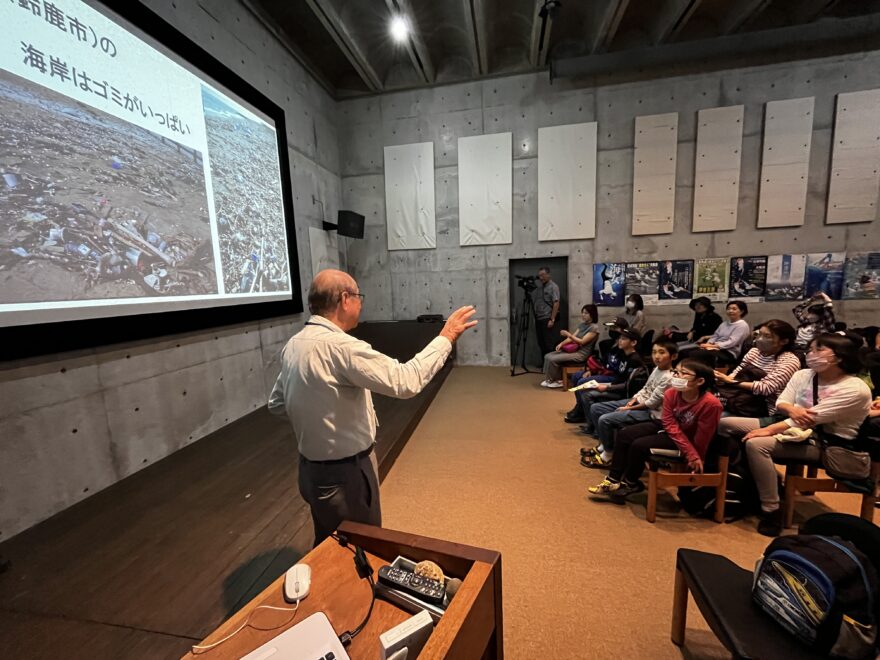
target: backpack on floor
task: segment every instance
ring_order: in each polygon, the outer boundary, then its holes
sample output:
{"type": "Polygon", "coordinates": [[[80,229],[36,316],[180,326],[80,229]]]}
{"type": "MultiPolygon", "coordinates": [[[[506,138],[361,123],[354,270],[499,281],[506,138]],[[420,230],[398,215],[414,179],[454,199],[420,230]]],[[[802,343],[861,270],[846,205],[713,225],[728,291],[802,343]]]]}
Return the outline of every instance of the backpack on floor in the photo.
{"type": "MultiPolygon", "coordinates": [[[[729,468],[725,493],[724,516],[725,522],[733,522],[757,512],[760,507],[760,502],[756,488],[749,475],[744,474],[735,466],[729,468]]],[[[716,487],[707,486],[679,487],[678,496],[684,510],[691,515],[697,517],[713,518],[715,514],[716,494],[716,487]]]]}
{"type": "MultiPolygon", "coordinates": [[[[743,450],[740,443],[734,443],[730,450],[725,497],[724,516],[725,522],[733,522],[760,511],[760,499],[743,450]]],[[[691,515],[698,517],[713,518],[715,513],[715,487],[678,488],[678,496],[683,508],[691,515]]],[[[710,452],[706,472],[717,471],[717,457],[710,452]]]]}
{"type": "Polygon", "coordinates": [[[877,573],[872,563],[851,543],[836,537],[816,535],[796,535],[777,538],[766,548],[755,568],[752,595],[757,605],[790,633],[815,650],[833,657],[855,660],[874,657],[877,638],[877,622],[875,618],[875,600],[879,597],[877,573]]]}

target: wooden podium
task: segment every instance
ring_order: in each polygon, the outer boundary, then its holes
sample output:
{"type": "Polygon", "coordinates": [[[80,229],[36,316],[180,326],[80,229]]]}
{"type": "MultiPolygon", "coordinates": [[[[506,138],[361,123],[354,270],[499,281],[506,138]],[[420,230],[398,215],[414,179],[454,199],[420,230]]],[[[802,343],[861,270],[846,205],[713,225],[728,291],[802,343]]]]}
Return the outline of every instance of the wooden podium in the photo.
{"type": "MultiPolygon", "coordinates": [[[[463,579],[461,586],[433,631],[419,658],[488,658],[503,659],[502,592],[501,556],[498,552],[352,522],[343,522],[338,531],[348,539],[349,545],[361,546],[373,567],[376,580],[379,567],[390,563],[399,555],[416,561],[429,560],[436,562],[447,576],[463,579]]],[[[187,660],[199,657],[237,659],[257,648],[315,612],[324,611],[337,634],[353,629],[361,623],[369,607],[371,596],[368,582],[357,577],[351,550],[342,547],[329,537],[300,560],[313,568],[310,594],[300,603],[297,613],[267,609],[253,610],[262,605],[291,608],[283,599],[283,575],[204,640],[203,645],[219,641],[237,629],[250,616],[250,624],[226,642],[210,650],[184,656],[187,660]]],[[[370,620],[360,634],[354,638],[347,650],[352,659],[376,660],[379,656],[379,635],[413,615],[377,597],[370,620]]]]}

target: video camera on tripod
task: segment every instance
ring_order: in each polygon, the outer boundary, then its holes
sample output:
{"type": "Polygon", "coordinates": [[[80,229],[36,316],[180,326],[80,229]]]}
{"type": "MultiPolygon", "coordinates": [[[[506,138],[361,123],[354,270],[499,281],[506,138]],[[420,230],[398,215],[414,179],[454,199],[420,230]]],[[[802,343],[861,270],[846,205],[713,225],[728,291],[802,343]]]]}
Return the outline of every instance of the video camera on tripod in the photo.
{"type": "Polygon", "coordinates": [[[514,277],[518,280],[517,285],[522,288],[528,293],[534,291],[537,287],[536,280],[536,276],[531,275],[529,276],[523,276],[515,275],[514,277]]]}
{"type": "Polygon", "coordinates": [[[531,373],[526,364],[526,347],[530,323],[534,316],[534,303],[531,295],[537,288],[536,276],[532,275],[526,276],[514,275],[517,281],[517,286],[523,290],[523,297],[520,310],[514,309],[511,315],[511,333],[514,338],[513,349],[511,355],[511,376],[518,375],[515,370],[519,359],[523,373],[531,373]]]}

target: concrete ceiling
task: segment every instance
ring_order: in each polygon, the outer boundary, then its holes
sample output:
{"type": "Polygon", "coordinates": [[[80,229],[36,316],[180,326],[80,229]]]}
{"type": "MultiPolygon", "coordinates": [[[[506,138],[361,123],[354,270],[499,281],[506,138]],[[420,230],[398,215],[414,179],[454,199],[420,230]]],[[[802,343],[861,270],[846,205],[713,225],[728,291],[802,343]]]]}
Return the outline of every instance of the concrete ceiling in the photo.
{"type": "Polygon", "coordinates": [[[550,68],[552,77],[609,77],[658,75],[661,66],[665,72],[709,68],[731,59],[765,61],[880,48],[880,0],[558,0],[298,0],[242,0],[336,98],[433,85],[550,68]],[[410,37],[402,44],[395,43],[388,32],[392,15],[404,15],[411,26],[410,37]]]}

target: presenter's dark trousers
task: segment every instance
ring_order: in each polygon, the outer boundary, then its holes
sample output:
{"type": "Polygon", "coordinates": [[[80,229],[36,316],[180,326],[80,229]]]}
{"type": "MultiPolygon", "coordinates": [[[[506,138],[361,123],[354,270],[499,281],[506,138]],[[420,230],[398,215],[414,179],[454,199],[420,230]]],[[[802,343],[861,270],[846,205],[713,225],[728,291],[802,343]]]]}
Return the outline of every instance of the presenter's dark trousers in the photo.
{"type": "Polygon", "coordinates": [[[311,509],[316,546],[338,528],[339,524],[345,520],[381,526],[381,514],[377,465],[373,449],[351,457],[333,461],[311,461],[300,455],[298,482],[300,493],[311,509]]]}
{"type": "Polygon", "coordinates": [[[548,353],[554,350],[557,343],[559,343],[554,341],[556,333],[555,328],[548,328],[547,325],[549,318],[545,319],[536,319],[536,336],[542,359],[548,353]]]}

